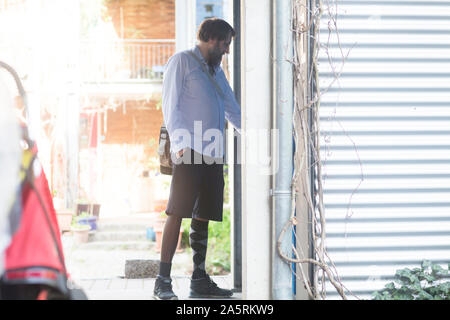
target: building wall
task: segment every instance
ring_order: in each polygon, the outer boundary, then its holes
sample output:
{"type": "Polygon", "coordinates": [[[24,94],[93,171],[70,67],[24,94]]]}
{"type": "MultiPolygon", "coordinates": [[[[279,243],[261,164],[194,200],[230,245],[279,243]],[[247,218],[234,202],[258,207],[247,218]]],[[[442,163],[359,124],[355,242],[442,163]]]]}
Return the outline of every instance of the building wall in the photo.
{"type": "Polygon", "coordinates": [[[123,30],[123,37],[129,39],[175,39],[175,0],[110,0],[106,1],[107,13],[111,18],[118,35],[121,36],[123,30]],[[123,20],[123,28],[122,27],[123,20]]]}
{"type": "MultiPolygon", "coordinates": [[[[162,111],[157,107],[159,100],[129,100],[119,104],[113,109],[109,107],[102,112],[97,112],[98,118],[91,116],[83,117],[80,129],[80,141],[81,151],[79,155],[80,163],[80,188],[79,197],[84,198],[93,198],[102,204],[102,216],[124,215],[133,212],[152,211],[153,201],[168,196],[164,191],[163,181],[158,172],[158,156],[157,152],[160,127],[163,121],[162,111]],[[98,132],[95,126],[94,122],[98,123],[98,132]],[[98,136],[98,140],[91,137],[98,136]]],[[[107,99],[102,102],[107,105],[107,99]]]]}
{"type": "MultiPolygon", "coordinates": [[[[157,151],[160,127],[163,122],[162,110],[157,107],[160,95],[156,94],[154,99],[146,100],[147,94],[142,97],[136,94],[134,98],[114,98],[96,95],[91,101],[95,101],[92,105],[84,107],[102,110],[99,114],[99,138],[97,152],[94,160],[89,160],[87,152],[84,156],[84,162],[97,177],[99,187],[95,189],[96,197],[102,204],[102,216],[126,215],[130,212],[151,211],[151,200],[167,197],[163,184],[164,177],[158,176],[158,156],[157,151]],[[141,190],[151,190],[144,195],[141,190]],[[150,188],[150,184],[155,187],[150,188]]],[[[175,0],[105,0],[106,9],[104,13],[112,22],[117,35],[125,39],[175,39],[175,0]]],[[[92,183],[86,183],[80,188],[89,193],[92,188],[92,183]]],[[[163,60],[167,60],[174,50],[170,50],[163,60]]],[[[133,91],[133,84],[129,83],[123,86],[128,87],[133,91]]],[[[133,54],[140,55],[140,50],[136,49],[133,54]]],[[[84,181],[89,181],[87,177],[84,181]]]]}
{"type": "MultiPolygon", "coordinates": [[[[121,35],[123,29],[123,36],[127,39],[175,39],[175,0],[110,0],[105,2],[106,8],[105,14],[110,17],[114,25],[117,34],[121,35]]],[[[107,112],[106,132],[103,129],[104,122],[102,121],[101,131],[105,138],[100,143],[109,144],[140,144],[145,146],[146,151],[149,155],[156,156],[156,150],[160,127],[163,121],[161,110],[157,108],[158,100],[152,100],[148,101],[137,99],[130,99],[122,102],[123,106],[118,108],[114,111],[110,108],[107,112]],[[151,141],[157,141],[153,144],[151,141]]]]}
{"type": "Polygon", "coordinates": [[[106,121],[101,121],[100,128],[102,137],[102,143],[107,144],[122,144],[143,145],[147,156],[157,157],[157,145],[160,127],[163,122],[162,110],[157,108],[158,101],[154,100],[149,102],[128,100],[124,102],[123,106],[116,108],[116,110],[111,109],[107,110],[106,121]]]}

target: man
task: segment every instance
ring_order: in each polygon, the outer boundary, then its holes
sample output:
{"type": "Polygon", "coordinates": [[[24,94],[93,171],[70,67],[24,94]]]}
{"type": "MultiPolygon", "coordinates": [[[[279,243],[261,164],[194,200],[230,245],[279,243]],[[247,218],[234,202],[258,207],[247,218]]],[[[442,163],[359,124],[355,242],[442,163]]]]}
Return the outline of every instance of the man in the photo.
{"type": "Polygon", "coordinates": [[[182,218],[192,218],[190,232],[190,243],[193,253],[193,271],[190,288],[190,296],[195,298],[208,297],[222,298],[232,296],[232,291],[220,288],[211,280],[205,270],[209,220],[222,221],[223,197],[224,182],[223,177],[223,138],[225,118],[239,130],[241,126],[241,115],[239,106],[220,65],[223,55],[229,52],[230,43],[235,34],[234,29],[222,19],[210,18],[201,23],[198,33],[198,44],[192,49],[177,53],[168,60],[163,82],[162,105],[164,119],[171,141],[171,151],[175,156],[169,200],[166,211],[168,216],[164,229],[161,250],[161,258],[159,274],[155,282],[154,295],[155,299],[172,300],[178,299],[172,289],[170,274],[172,260],[176,249],[182,218]]]}

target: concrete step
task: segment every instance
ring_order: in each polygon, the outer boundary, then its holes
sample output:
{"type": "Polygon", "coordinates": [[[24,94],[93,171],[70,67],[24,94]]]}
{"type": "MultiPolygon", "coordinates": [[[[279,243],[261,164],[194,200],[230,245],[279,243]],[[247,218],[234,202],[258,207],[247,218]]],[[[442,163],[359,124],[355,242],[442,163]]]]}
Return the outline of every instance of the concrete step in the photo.
{"type": "Polygon", "coordinates": [[[151,222],[139,224],[135,223],[106,223],[98,222],[97,225],[97,230],[100,231],[106,231],[110,232],[117,231],[141,231],[145,232],[147,228],[152,227],[155,225],[151,222]]]}
{"type": "Polygon", "coordinates": [[[100,229],[96,231],[89,234],[89,242],[106,241],[121,241],[125,242],[134,241],[143,241],[147,240],[146,235],[146,229],[140,230],[133,230],[135,229],[130,230],[110,231],[100,231],[104,229],[100,229]]]}
{"type": "Polygon", "coordinates": [[[159,216],[159,214],[153,213],[138,215],[133,215],[122,217],[105,218],[101,218],[97,221],[98,231],[120,231],[127,230],[134,231],[145,230],[149,227],[155,226],[159,216]]]}
{"type": "Polygon", "coordinates": [[[149,240],[143,240],[141,241],[96,241],[79,244],[77,246],[77,250],[115,250],[113,251],[122,250],[134,250],[138,251],[143,250],[152,250],[156,245],[156,243],[149,240]]]}

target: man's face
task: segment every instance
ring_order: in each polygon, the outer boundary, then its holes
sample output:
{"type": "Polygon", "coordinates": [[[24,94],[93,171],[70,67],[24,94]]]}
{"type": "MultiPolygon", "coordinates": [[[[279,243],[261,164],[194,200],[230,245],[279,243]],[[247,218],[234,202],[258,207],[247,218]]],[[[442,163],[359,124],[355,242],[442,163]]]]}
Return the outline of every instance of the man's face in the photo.
{"type": "Polygon", "coordinates": [[[228,55],[230,46],[232,39],[231,35],[230,35],[224,40],[220,40],[222,41],[216,40],[218,39],[211,40],[211,47],[209,51],[209,57],[208,61],[209,65],[214,66],[218,66],[222,59],[222,57],[226,52],[228,55]]]}

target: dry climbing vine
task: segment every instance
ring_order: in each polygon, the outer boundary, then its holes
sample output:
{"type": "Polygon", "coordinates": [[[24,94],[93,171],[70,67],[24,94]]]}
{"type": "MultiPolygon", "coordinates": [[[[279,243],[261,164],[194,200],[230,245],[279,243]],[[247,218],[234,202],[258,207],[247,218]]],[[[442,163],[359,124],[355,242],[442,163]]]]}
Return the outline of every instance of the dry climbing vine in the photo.
{"type": "Polygon", "coordinates": [[[332,284],[342,299],[346,300],[349,290],[345,287],[340,279],[335,266],[325,246],[326,237],[326,223],[323,198],[321,156],[319,147],[320,143],[320,136],[319,109],[321,98],[335,82],[339,82],[339,77],[349,52],[346,53],[341,49],[336,17],[337,5],[335,1],[311,0],[309,5],[307,0],[292,0],[292,22],[294,57],[292,62],[294,70],[294,110],[293,121],[296,149],[294,157],[294,171],[292,183],[292,213],[279,236],[277,243],[279,254],[288,262],[298,265],[296,275],[303,283],[308,294],[311,299],[326,299],[326,280],[332,284]],[[309,210],[310,214],[309,220],[312,237],[310,245],[313,249],[313,254],[302,251],[302,245],[296,241],[298,245],[292,247],[293,257],[280,249],[282,240],[298,223],[295,213],[297,203],[307,203],[303,210],[309,210]],[[319,50],[325,50],[334,77],[327,87],[323,89],[319,88],[318,69],[318,58],[319,50]],[[336,36],[338,43],[338,51],[342,59],[341,67],[337,69],[328,51],[331,34],[336,36]],[[321,45],[319,31],[322,15],[325,10],[327,14],[328,41],[321,45]],[[305,268],[313,265],[312,280],[308,277],[305,268]],[[315,177],[313,187],[310,180],[311,174],[315,177]]]}

